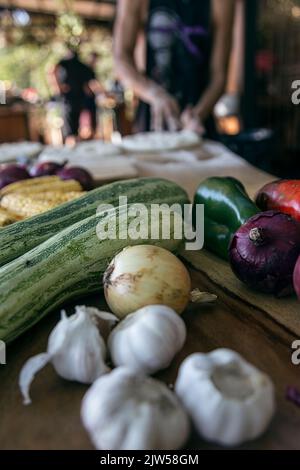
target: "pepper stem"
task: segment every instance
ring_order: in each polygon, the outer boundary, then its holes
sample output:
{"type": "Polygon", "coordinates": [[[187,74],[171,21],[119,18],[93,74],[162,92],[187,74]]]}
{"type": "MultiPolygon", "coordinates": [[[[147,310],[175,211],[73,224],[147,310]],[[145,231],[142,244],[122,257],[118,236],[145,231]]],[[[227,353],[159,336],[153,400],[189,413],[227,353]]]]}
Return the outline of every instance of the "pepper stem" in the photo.
{"type": "Polygon", "coordinates": [[[258,227],[254,227],[256,228],[252,228],[249,233],[249,238],[254,244],[258,246],[262,244],[263,244],[264,240],[263,233],[263,229],[258,227]]]}

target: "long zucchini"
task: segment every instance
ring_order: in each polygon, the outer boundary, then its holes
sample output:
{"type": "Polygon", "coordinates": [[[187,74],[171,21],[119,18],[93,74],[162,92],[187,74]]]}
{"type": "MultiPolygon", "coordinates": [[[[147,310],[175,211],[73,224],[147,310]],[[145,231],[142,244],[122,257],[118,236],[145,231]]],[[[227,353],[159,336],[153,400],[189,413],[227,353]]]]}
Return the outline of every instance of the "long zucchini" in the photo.
{"type": "Polygon", "coordinates": [[[26,220],[18,222],[0,230],[0,267],[20,256],[66,228],[82,220],[95,214],[97,209],[100,204],[108,204],[117,205],[119,196],[127,196],[129,203],[164,203],[168,204],[179,203],[183,204],[188,202],[188,198],[186,192],[176,184],[170,181],[158,178],[139,178],[141,179],[127,180],[114,183],[100,187],[73,201],[64,204],[56,208],[26,220]]]}
{"type": "MultiPolygon", "coordinates": [[[[174,216],[171,212],[170,224],[164,218],[160,216],[160,234],[158,239],[151,240],[151,233],[149,229],[149,238],[133,240],[127,238],[127,228],[126,224],[121,223],[116,227],[119,232],[117,239],[99,240],[96,231],[97,226],[100,221],[108,227],[126,213],[128,207],[122,206],[107,213],[103,212],[83,220],[64,230],[32,250],[8,264],[0,269],[0,339],[9,342],[18,336],[37,322],[48,313],[65,302],[101,290],[103,272],[115,254],[128,245],[145,244],[155,244],[171,251],[178,251],[183,241],[176,239],[174,216]],[[167,229],[170,225],[170,239],[162,240],[163,229],[167,229]]],[[[132,220],[128,214],[128,226],[132,220]]],[[[147,220],[151,220],[150,212],[147,220]]]]}

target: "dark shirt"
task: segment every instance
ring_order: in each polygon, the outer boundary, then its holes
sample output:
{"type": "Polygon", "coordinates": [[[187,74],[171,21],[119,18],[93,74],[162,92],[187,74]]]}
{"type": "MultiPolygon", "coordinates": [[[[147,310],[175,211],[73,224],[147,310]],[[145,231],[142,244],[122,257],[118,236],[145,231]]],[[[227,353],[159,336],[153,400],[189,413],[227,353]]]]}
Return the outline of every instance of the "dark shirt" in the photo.
{"type": "Polygon", "coordinates": [[[85,87],[89,82],[95,78],[95,73],[91,68],[80,61],[77,56],[75,56],[69,59],[64,59],[59,62],[59,81],[63,84],[68,85],[69,89],[68,93],[63,93],[64,97],[68,100],[73,101],[80,102],[84,99],[85,93],[85,87]]]}
{"type": "Polygon", "coordinates": [[[150,0],[150,5],[147,28],[147,75],[160,84],[171,94],[176,97],[182,109],[189,104],[196,104],[207,85],[209,77],[209,66],[211,47],[211,23],[210,0],[150,0]]]}
{"type": "MultiPolygon", "coordinates": [[[[172,95],[176,98],[182,111],[188,105],[195,105],[199,100],[209,81],[209,67],[212,41],[211,20],[211,0],[150,0],[148,19],[146,27],[147,55],[147,61],[146,70],[147,76],[159,84],[172,95]]],[[[150,122],[150,107],[142,102],[138,110],[136,130],[149,130],[150,122]]]]}

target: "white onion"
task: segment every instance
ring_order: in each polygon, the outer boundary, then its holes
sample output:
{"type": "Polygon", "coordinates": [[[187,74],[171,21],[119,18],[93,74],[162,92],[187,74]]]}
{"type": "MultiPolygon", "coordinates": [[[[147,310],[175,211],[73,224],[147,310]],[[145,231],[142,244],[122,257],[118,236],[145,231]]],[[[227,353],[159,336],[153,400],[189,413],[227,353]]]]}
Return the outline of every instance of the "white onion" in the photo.
{"type": "Polygon", "coordinates": [[[120,319],[133,312],[148,305],[164,305],[168,306],[180,314],[184,311],[189,301],[191,288],[191,281],[189,273],[183,263],[174,255],[168,251],[159,247],[148,245],[137,245],[139,246],[127,247],[114,258],[108,267],[104,275],[104,290],[106,300],[112,312],[116,314],[120,319]]]}

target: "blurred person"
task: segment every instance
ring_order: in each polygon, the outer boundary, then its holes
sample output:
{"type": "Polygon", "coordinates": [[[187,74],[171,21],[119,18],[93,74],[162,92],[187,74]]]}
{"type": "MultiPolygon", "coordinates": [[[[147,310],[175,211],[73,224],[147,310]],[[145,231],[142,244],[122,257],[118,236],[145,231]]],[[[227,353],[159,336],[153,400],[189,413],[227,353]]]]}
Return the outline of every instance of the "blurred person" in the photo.
{"type": "Polygon", "coordinates": [[[63,104],[64,110],[64,127],[63,132],[66,145],[74,145],[78,139],[79,128],[80,124],[80,116],[85,107],[85,100],[88,92],[92,101],[95,101],[95,95],[103,91],[103,88],[96,78],[94,70],[89,66],[81,61],[76,50],[69,48],[65,57],[56,64],[53,71],[53,78],[58,92],[63,104]]]}
{"type": "Polygon", "coordinates": [[[91,71],[91,80],[85,85],[84,90],[84,98],[83,109],[87,112],[89,124],[89,138],[95,138],[96,135],[98,122],[97,117],[97,95],[109,96],[105,89],[102,85],[96,78],[96,70],[97,64],[99,60],[99,56],[96,52],[92,52],[89,59],[88,64],[91,71]]]}
{"type": "Polygon", "coordinates": [[[181,128],[190,129],[200,133],[206,132],[211,136],[215,136],[215,128],[212,113],[215,105],[223,93],[226,84],[228,65],[231,48],[235,0],[119,0],[114,35],[114,52],[117,74],[124,84],[132,89],[140,100],[137,112],[135,131],[160,130],[164,129],[177,130],[181,128]],[[141,56],[139,47],[143,47],[144,64],[137,63],[141,56]],[[144,45],[139,37],[142,31],[144,36],[144,45]]]}

